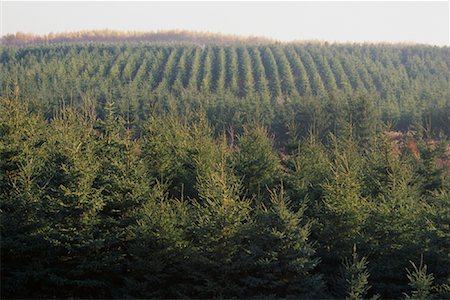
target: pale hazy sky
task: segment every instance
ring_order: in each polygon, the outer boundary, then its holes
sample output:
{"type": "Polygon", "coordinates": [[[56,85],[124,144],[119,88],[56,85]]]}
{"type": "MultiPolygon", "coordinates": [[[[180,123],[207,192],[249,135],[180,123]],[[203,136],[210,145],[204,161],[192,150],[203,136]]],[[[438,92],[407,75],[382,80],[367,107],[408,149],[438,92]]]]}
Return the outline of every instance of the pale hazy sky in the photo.
{"type": "Polygon", "coordinates": [[[1,0],[1,35],[20,31],[42,34],[52,32],[105,29],[148,31],[149,30],[180,29],[272,37],[281,40],[311,40],[371,42],[385,41],[390,42],[410,42],[443,45],[449,45],[449,1],[432,2],[428,1],[374,2],[363,1],[343,2],[338,1],[328,2],[116,2],[107,1],[103,2],[21,2],[1,0]]]}

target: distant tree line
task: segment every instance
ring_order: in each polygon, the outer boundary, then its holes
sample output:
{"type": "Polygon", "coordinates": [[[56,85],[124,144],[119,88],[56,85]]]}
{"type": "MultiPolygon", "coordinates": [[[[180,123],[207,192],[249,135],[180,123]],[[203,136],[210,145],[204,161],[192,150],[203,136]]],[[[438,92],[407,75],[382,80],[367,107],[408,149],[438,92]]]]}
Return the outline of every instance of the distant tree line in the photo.
{"type": "Polygon", "coordinates": [[[244,36],[206,32],[199,32],[183,30],[166,30],[145,32],[135,31],[101,30],[90,30],[88,31],[83,31],[56,33],[51,33],[43,35],[22,32],[18,32],[14,34],[8,34],[0,38],[0,44],[14,46],[26,46],[38,44],[42,44],[83,43],[115,43],[119,42],[134,43],[156,43],[173,44],[184,43],[205,44],[209,43],[226,44],[242,43],[259,44],[274,42],[275,40],[269,38],[254,36],[244,36]]]}

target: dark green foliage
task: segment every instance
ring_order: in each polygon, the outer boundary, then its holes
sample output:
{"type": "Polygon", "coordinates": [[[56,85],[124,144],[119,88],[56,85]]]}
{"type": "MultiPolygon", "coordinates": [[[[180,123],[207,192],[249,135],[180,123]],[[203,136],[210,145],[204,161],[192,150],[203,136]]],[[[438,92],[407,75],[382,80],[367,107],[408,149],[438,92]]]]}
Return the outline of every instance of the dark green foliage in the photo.
{"type": "Polygon", "coordinates": [[[215,156],[215,146],[211,136],[211,132],[204,119],[200,120],[196,125],[190,126],[186,123],[172,116],[160,119],[154,119],[150,121],[146,135],[146,140],[143,153],[149,171],[153,177],[169,185],[169,195],[178,198],[195,197],[197,194],[195,187],[197,176],[209,172],[217,158],[215,156]]]}
{"type": "Polygon", "coordinates": [[[369,274],[367,270],[367,261],[365,257],[359,258],[356,251],[356,245],[354,247],[351,259],[345,258],[345,259],[341,268],[341,280],[340,284],[345,292],[345,299],[356,300],[365,298],[370,287],[368,283],[369,274]]]}
{"type": "Polygon", "coordinates": [[[277,298],[313,298],[322,296],[323,281],[320,276],[312,272],[319,260],[314,257],[315,252],[308,239],[310,231],[310,225],[304,218],[305,205],[296,210],[290,209],[290,202],[286,197],[283,188],[278,191],[270,191],[270,200],[267,207],[263,205],[257,209],[255,219],[248,232],[249,239],[245,241],[243,245],[245,252],[240,255],[244,261],[243,272],[239,280],[249,289],[245,297],[252,295],[258,298],[265,298],[269,296],[277,298]]]}
{"type": "Polygon", "coordinates": [[[303,65],[304,65],[309,77],[309,81],[311,85],[311,89],[315,95],[320,95],[318,96],[324,95],[326,91],[325,90],[322,80],[320,76],[312,58],[308,51],[306,49],[302,49],[296,48],[297,52],[301,59],[303,65]]]}
{"type": "Polygon", "coordinates": [[[416,161],[415,165],[416,171],[418,175],[416,179],[417,183],[421,186],[421,190],[425,195],[443,190],[450,190],[450,178],[448,173],[439,162],[445,162],[448,158],[449,155],[448,150],[448,145],[444,140],[437,143],[422,143],[418,145],[421,157],[421,161],[416,161]]]}
{"type": "Polygon", "coordinates": [[[319,56],[319,51],[312,51],[311,55],[312,55],[318,69],[318,71],[327,90],[327,91],[332,92],[330,93],[336,92],[337,88],[336,82],[333,74],[329,65],[326,57],[325,56],[326,52],[320,55],[319,56]]]}
{"type": "Polygon", "coordinates": [[[318,203],[317,201],[322,198],[324,191],[322,184],[323,183],[331,179],[331,171],[329,167],[329,161],[328,154],[324,145],[319,142],[313,137],[309,137],[309,138],[297,144],[290,158],[286,163],[289,169],[289,172],[286,177],[286,186],[289,187],[287,191],[292,192],[294,196],[290,197],[300,199],[309,198],[316,203],[310,203],[310,209],[307,213],[312,213],[317,207],[318,203]]]}
{"type": "Polygon", "coordinates": [[[224,49],[222,47],[218,48],[214,48],[215,56],[215,58],[213,66],[214,69],[212,73],[214,80],[213,78],[214,84],[214,89],[218,94],[223,93],[223,92],[225,88],[225,82],[226,70],[225,68],[226,58],[224,49]]]}
{"type": "Polygon", "coordinates": [[[195,211],[193,215],[193,219],[188,229],[189,239],[193,241],[193,248],[198,254],[190,263],[190,269],[191,286],[194,290],[196,297],[207,298],[225,297],[223,298],[243,297],[244,286],[239,281],[241,272],[246,272],[242,268],[241,259],[238,255],[242,246],[242,242],[245,237],[244,233],[245,229],[251,221],[251,210],[249,201],[240,197],[240,184],[226,167],[226,153],[221,153],[222,159],[216,166],[216,170],[209,174],[198,178],[199,201],[194,202],[195,211]]]}
{"type": "Polygon", "coordinates": [[[354,91],[355,90],[362,89],[362,83],[360,78],[356,70],[356,68],[353,59],[355,58],[348,53],[344,52],[343,55],[342,66],[346,75],[349,80],[350,84],[354,91]]]}
{"type": "Polygon", "coordinates": [[[203,49],[202,68],[200,71],[199,83],[199,87],[200,91],[204,93],[208,93],[210,90],[211,83],[212,79],[212,51],[210,47],[206,47],[208,48],[203,49]]]}
{"type": "Polygon", "coordinates": [[[274,152],[272,141],[268,135],[266,128],[258,126],[257,127],[246,129],[243,135],[238,137],[237,145],[238,149],[233,160],[237,176],[242,178],[244,188],[247,196],[256,197],[259,201],[267,195],[267,189],[272,187],[275,183],[279,182],[280,167],[278,158],[274,152]]]}
{"type": "Polygon", "coordinates": [[[282,49],[278,47],[273,47],[272,51],[277,62],[279,69],[279,73],[281,84],[282,94],[289,96],[298,96],[294,81],[294,79],[290,68],[289,63],[282,49]]]}
{"type": "MultiPolygon", "coordinates": [[[[181,101],[185,101],[199,90],[203,94],[222,94],[226,91],[228,97],[255,107],[254,111],[264,111],[269,106],[268,97],[280,105],[288,98],[315,95],[313,104],[328,107],[324,97],[328,95],[336,103],[347,102],[347,96],[353,97],[352,92],[367,93],[377,110],[378,117],[395,124],[395,129],[406,130],[411,126],[419,127],[430,123],[426,120],[433,120],[433,126],[429,128],[434,137],[442,130],[448,135],[449,89],[448,48],[433,48],[424,46],[348,45],[291,44],[287,45],[233,46],[208,46],[94,45],[87,46],[75,45],[32,46],[28,48],[3,47],[1,51],[3,59],[0,63],[3,71],[0,90],[5,94],[10,83],[16,82],[20,87],[20,97],[24,99],[33,98],[33,105],[43,110],[48,119],[62,105],[72,104],[81,105],[83,94],[89,93],[97,99],[96,112],[99,117],[104,117],[104,105],[107,99],[114,99],[121,113],[126,113],[130,105],[134,109],[133,116],[149,110],[153,104],[166,105],[167,99],[175,95],[181,101]],[[254,99],[255,94],[261,94],[261,101],[254,99]]],[[[329,119],[340,119],[342,115],[330,112],[329,119]]],[[[284,112],[288,110],[283,107],[273,107],[284,112]]],[[[215,106],[211,101],[206,106],[215,106]]]]}
{"type": "Polygon", "coordinates": [[[372,137],[376,134],[377,128],[377,112],[375,106],[376,99],[371,98],[369,94],[360,92],[355,92],[348,100],[348,119],[351,127],[352,133],[360,143],[362,145],[368,146],[370,144],[372,137]]]}
{"type": "Polygon", "coordinates": [[[127,272],[122,274],[124,285],[118,289],[117,297],[158,298],[182,298],[191,294],[192,288],[188,275],[191,271],[186,260],[192,259],[193,252],[187,239],[185,230],[190,221],[189,208],[185,202],[169,199],[162,184],[158,183],[154,188],[152,194],[140,208],[137,214],[137,224],[133,224],[130,240],[129,257],[127,261],[127,272]]]}
{"type": "Polygon", "coordinates": [[[196,47],[192,50],[190,62],[189,63],[190,67],[189,71],[186,75],[186,77],[187,87],[192,90],[196,90],[197,88],[198,83],[197,82],[201,65],[201,55],[202,49],[196,47]]]}
{"type": "Polygon", "coordinates": [[[52,247],[51,243],[45,239],[51,228],[47,215],[47,201],[41,201],[43,192],[41,187],[45,186],[47,176],[46,167],[48,149],[45,132],[46,128],[44,120],[38,116],[28,117],[28,111],[26,107],[22,106],[15,100],[2,99],[0,119],[1,125],[1,196],[1,257],[2,265],[1,269],[2,295],[16,295],[21,289],[24,297],[41,297],[49,292],[48,285],[44,284],[48,279],[48,270],[51,266],[48,261],[47,253],[52,247]],[[41,290],[33,290],[43,285],[47,287],[46,293],[41,290]]]}
{"type": "Polygon", "coordinates": [[[262,98],[269,98],[269,93],[267,79],[265,73],[264,66],[263,66],[259,50],[256,48],[249,48],[252,52],[252,60],[253,58],[252,64],[254,67],[254,74],[253,76],[255,80],[256,84],[256,89],[260,94],[262,98]]]}
{"type": "Polygon", "coordinates": [[[361,166],[356,147],[352,141],[346,141],[341,145],[336,140],[329,167],[332,173],[329,179],[322,183],[323,193],[321,208],[317,210],[319,215],[318,218],[322,220],[318,230],[321,230],[318,239],[323,260],[331,265],[337,262],[336,258],[349,256],[349,251],[354,243],[358,241],[363,234],[363,227],[369,214],[369,205],[368,200],[363,197],[361,191],[362,187],[359,176],[361,166]]]}
{"type": "Polygon", "coordinates": [[[0,94],[0,173],[1,293],[4,298],[340,298],[360,299],[376,295],[385,298],[449,298],[450,274],[450,172],[448,115],[450,104],[448,47],[389,45],[324,45],[308,44],[209,45],[52,45],[18,48],[0,47],[0,94]],[[410,262],[422,256],[427,263],[404,273],[410,262]],[[358,244],[358,256],[350,249],[358,244]]]}
{"type": "Polygon", "coordinates": [[[253,77],[250,57],[248,51],[246,47],[238,47],[237,49],[238,55],[238,59],[240,68],[239,73],[240,95],[243,97],[247,97],[251,98],[254,94],[254,82],[253,77]]]}
{"type": "Polygon", "coordinates": [[[350,84],[348,79],[345,73],[341,63],[336,57],[334,51],[332,54],[331,52],[331,56],[329,59],[331,70],[333,71],[334,77],[336,80],[336,85],[337,85],[339,89],[343,90],[346,92],[348,92],[350,88],[350,84]]]}
{"type": "Polygon", "coordinates": [[[409,285],[412,290],[411,295],[405,294],[405,299],[412,299],[425,300],[432,299],[431,290],[433,282],[433,274],[427,274],[427,266],[421,262],[418,268],[412,261],[411,264],[413,268],[413,272],[407,269],[407,276],[409,281],[409,285]]]}
{"type": "Polygon", "coordinates": [[[294,77],[299,94],[303,96],[312,94],[311,93],[309,80],[305,69],[300,59],[295,51],[293,47],[288,47],[285,49],[287,58],[290,62],[291,66],[294,77]]]}
{"type": "Polygon", "coordinates": [[[226,53],[226,85],[227,89],[229,89],[232,94],[237,94],[238,90],[238,63],[237,59],[236,48],[234,47],[228,47],[225,49],[226,53]]]}
{"type": "Polygon", "coordinates": [[[268,79],[268,83],[272,98],[275,99],[279,98],[281,95],[281,87],[279,74],[276,62],[270,47],[262,47],[260,49],[261,57],[264,67],[266,74],[266,78],[268,79]]]}

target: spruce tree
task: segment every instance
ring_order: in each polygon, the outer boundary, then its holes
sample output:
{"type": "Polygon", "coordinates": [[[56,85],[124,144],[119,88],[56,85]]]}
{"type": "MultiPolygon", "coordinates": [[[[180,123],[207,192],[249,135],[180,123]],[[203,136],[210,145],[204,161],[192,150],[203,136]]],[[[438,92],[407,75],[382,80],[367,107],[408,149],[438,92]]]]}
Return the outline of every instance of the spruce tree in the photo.
{"type": "Polygon", "coordinates": [[[309,80],[308,75],[303,64],[298,55],[295,51],[293,47],[287,47],[285,50],[286,56],[290,63],[298,92],[301,96],[310,95],[311,93],[311,89],[309,80]]]}
{"type": "Polygon", "coordinates": [[[17,297],[44,297],[49,295],[48,290],[49,270],[52,266],[49,262],[49,258],[54,255],[52,245],[47,239],[51,228],[48,223],[49,219],[47,210],[49,205],[46,199],[46,185],[53,179],[46,174],[49,157],[47,123],[39,116],[32,116],[26,104],[20,103],[18,95],[14,98],[0,98],[0,183],[1,257],[1,295],[8,298],[17,297]]]}
{"type": "Polygon", "coordinates": [[[251,220],[251,210],[249,201],[240,197],[242,187],[239,181],[227,165],[227,156],[229,156],[229,150],[227,150],[226,141],[222,139],[219,152],[220,158],[212,172],[197,177],[197,186],[199,193],[199,199],[193,202],[194,206],[193,219],[191,224],[188,228],[189,239],[193,242],[192,246],[196,254],[188,265],[193,269],[190,271],[191,285],[195,293],[195,297],[206,298],[217,297],[232,298],[236,297],[240,298],[245,296],[242,285],[238,281],[241,275],[242,269],[239,254],[241,250],[245,231],[251,220]]]}
{"type": "Polygon", "coordinates": [[[238,150],[234,153],[233,162],[237,176],[242,179],[246,194],[250,197],[256,197],[256,201],[261,201],[268,196],[267,192],[267,188],[272,188],[277,181],[280,175],[280,170],[279,159],[274,152],[273,147],[273,142],[268,135],[267,129],[261,126],[254,126],[250,128],[246,128],[244,134],[238,137],[238,150]]]}
{"type": "Polygon", "coordinates": [[[116,297],[157,298],[182,298],[192,296],[193,283],[189,275],[193,271],[189,267],[189,262],[193,257],[192,245],[186,238],[186,229],[190,219],[190,209],[186,202],[169,198],[165,186],[158,181],[152,188],[151,193],[144,203],[136,210],[136,223],[131,224],[130,233],[130,240],[129,257],[126,262],[127,272],[122,275],[124,285],[118,288],[116,297]]]}
{"type": "Polygon", "coordinates": [[[293,75],[288,61],[286,57],[284,52],[278,47],[272,47],[272,51],[275,58],[277,62],[278,70],[281,80],[281,88],[284,95],[291,96],[298,96],[297,90],[295,86],[293,75]]]}
{"type": "Polygon", "coordinates": [[[215,79],[214,82],[214,90],[219,94],[223,93],[224,89],[225,89],[226,71],[225,67],[226,61],[225,50],[221,47],[215,49],[215,59],[214,70],[213,75],[215,79]]]}
{"type": "Polygon", "coordinates": [[[365,247],[371,252],[373,267],[371,272],[374,290],[383,297],[398,298],[408,288],[404,277],[397,271],[405,266],[410,260],[425,252],[427,248],[431,246],[428,240],[429,230],[433,231],[425,217],[430,208],[420,195],[416,185],[412,183],[413,174],[408,166],[394,167],[389,171],[388,182],[378,197],[374,199],[370,214],[364,227],[367,236],[370,236],[365,247]],[[389,260],[389,264],[384,263],[389,260]]]}
{"type": "Polygon", "coordinates": [[[237,49],[239,65],[239,79],[240,91],[239,95],[242,97],[252,98],[254,94],[254,82],[251,65],[251,61],[247,47],[238,47],[237,49]]]}
{"type": "MultiPolygon", "coordinates": [[[[356,145],[350,140],[343,139],[338,141],[333,141],[335,148],[332,153],[330,164],[331,175],[329,179],[322,184],[323,192],[323,196],[317,209],[317,223],[315,228],[318,232],[317,237],[319,247],[318,251],[323,261],[320,267],[325,276],[333,276],[335,270],[339,265],[339,257],[345,257],[350,255],[350,250],[354,243],[360,243],[361,239],[364,235],[364,226],[370,211],[370,202],[362,196],[360,175],[361,159],[358,155],[356,145]]],[[[326,281],[331,281],[328,277],[326,281]]]]}
{"type": "Polygon", "coordinates": [[[225,48],[226,56],[226,80],[225,78],[226,87],[232,95],[237,95],[239,89],[238,82],[238,64],[237,57],[236,48],[237,47],[231,46],[225,48]]]}
{"type": "Polygon", "coordinates": [[[260,48],[261,58],[263,63],[265,72],[269,87],[272,99],[278,99],[282,95],[280,79],[278,71],[276,62],[270,47],[266,46],[260,48]]]}
{"type": "Polygon", "coordinates": [[[434,278],[433,274],[427,274],[427,265],[423,265],[422,259],[418,268],[414,263],[410,261],[413,268],[413,272],[407,268],[407,277],[409,281],[409,285],[412,290],[411,295],[405,294],[405,299],[429,300],[433,298],[431,292],[432,287],[434,278]]]}
{"type": "Polygon", "coordinates": [[[371,287],[368,280],[369,276],[369,272],[367,270],[368,263],[366,257],[359,258],[359,257],[356,251],[356,243],[353,248],[353,251],[351,259],[345,258],[343,262],[342,266],[340,270],[340,276],[341,276],[339,284],[340,284],[345,292],[345,298],[350,300],[354,300],[363,299],[367,296],[368,291],[371,287]]]}
{"type": "Polygon", "coordinates": [[[267,206],[263,205],[257,207],[253,223],[249,228],[250,232],[245,236],[248,236],[243,245],[243,251],[240,255],[242,273],[239,280],[245,287],[245,298],[251,297],[262,298],[312,298],[322,296],[323,283],[320,275],[313,271],[319,260],[314,257],[315,251],[308,239],[310,232],[310,223],[305,220],[304,216],[305,206],[301,206],[298,210],[291,210],[290,202],[282,189],[270,191],[270,201],[267,206]]]}

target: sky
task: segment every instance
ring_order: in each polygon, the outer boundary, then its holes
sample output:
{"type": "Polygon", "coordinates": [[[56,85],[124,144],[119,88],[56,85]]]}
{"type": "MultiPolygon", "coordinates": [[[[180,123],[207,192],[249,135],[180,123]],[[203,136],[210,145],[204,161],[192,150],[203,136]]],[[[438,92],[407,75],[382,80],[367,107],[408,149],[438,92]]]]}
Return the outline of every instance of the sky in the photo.
{"type": "Polygon", "coordinates": [[[274,2],[267,1],[235,2],[179,2],[171,1],[159,2],[81,1],[75,2],[7,1],[1,0],[1,35],[18,32],[29,32],[39,34],[47,33],[98,29],[145,31],[180,29],[242,35],[264,36],[283,41],[302,40],[319,40],[333,42],[401,42],[440,45],[449,45],[449,1],[432,2],[428,1],[402,1],[398,2],[368,1],[358,1],[274,2]]]}

